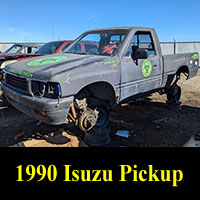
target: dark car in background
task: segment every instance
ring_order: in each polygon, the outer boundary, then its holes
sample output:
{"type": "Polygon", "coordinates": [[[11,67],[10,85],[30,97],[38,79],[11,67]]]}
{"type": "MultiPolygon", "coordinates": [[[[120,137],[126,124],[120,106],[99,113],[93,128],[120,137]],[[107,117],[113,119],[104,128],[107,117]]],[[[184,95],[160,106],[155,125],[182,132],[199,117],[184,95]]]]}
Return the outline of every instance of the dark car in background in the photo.
{"type": "Polygon", "coordinates": [[[61,41],[55,41],[49,42],[43,45],[34,52],[34,54],[41,55],[43,55],[56,54],[61,52],[69,46],[73,41],[69,40],[63,40],[61,41]]]}

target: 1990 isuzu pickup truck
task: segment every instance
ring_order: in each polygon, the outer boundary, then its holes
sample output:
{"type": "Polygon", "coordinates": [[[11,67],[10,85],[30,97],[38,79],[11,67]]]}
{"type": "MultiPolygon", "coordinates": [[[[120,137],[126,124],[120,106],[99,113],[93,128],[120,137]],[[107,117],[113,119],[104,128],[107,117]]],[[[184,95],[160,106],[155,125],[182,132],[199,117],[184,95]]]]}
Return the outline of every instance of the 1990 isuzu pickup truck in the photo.
{"type": "Polygon", "coordinates": [[[184,73],[188,80],[197,74],[199,62],[199,53],[193,53],[162,56],[161,49],[157,35],[154,29],[149,28],[129,27],[119,27],[117,28],[111,28],[97,29],[85,32],[79,37],[66,49],[64,53],[57,55],[45,56],[22,61],[13,64],[7,65],[2,75],[3,77],[2,87],[7,100],[15,107],[31,117],[36,118],[48,124],[57,125],[72,121],[83,130],[86,134],[88,142],[97,145],[104,143],[102,130],[108,125],[109,119],[109,114],[108,110],[118,103],[126,102],[151,93],[158,92],[161,94],[167,94],[168,101],[172,103],[178,103],[181,95],[181,89],[177,84],[181,73],[184,73]],[[80,44],[83,42],[88,43],[86,52],[81,51],[80,44]],[[91,140],[88,139],[89,135],[91,140]]]}

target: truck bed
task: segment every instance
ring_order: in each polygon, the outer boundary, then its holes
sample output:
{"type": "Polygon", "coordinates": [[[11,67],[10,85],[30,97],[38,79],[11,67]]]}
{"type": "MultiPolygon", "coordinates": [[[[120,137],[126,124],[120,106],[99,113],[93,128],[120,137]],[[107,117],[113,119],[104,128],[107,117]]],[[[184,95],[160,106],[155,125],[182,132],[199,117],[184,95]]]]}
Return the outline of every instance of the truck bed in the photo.
{"type": "Polygon", "coordinates": [[[193,59],[193,55],[197,53],[192,52],[194,53],[177,54],[175,55],[164,55],[163,57],[164,71],[164,75],[176,74],[175,73],[177,72],[179,68],[186,66],[188,68],[189,72],[189,74],[188,79],[193,77],[197,74],[198,68],[195,64],[195,61],[198,61],[198,59],[193,59]]]}

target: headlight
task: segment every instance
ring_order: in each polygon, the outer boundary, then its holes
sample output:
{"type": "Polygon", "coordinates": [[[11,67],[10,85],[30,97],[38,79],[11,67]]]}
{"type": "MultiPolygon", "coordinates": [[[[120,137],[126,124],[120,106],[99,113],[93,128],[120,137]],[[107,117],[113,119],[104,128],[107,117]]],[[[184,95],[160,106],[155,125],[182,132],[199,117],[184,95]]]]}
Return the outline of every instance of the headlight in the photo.
{"type": "Polygon", "coordinates": [[[61,95],[61,87],[59,83],[55,83],[54,86],[54,93],[55,95],[60,97],[61,95]]]}
{"type": "Polygon", "coordinates": [[[34,96],[50,98],[56,99],[55,98],[61,97],[61,87],[59,83],[49,82],[45,83],[45,82],[36,81],[32,81],[32,92],[34,96]]]}
{"type": "Polygon", "coordinates": [[[198,66],[198,61],[195,61],[195,65],[198,66]]]}
{"type": "Polygon", "coordinates": [[[39,96],[42,96],[40,97],[44,96],[46,87],[46,84],[42,82],[38,84],[38,88],[39,96]]]}
{"type": "Polygon", "coordinates": [[[190,64],[192,65],[193,64],[193,60],[190,60],[190,64]]]}

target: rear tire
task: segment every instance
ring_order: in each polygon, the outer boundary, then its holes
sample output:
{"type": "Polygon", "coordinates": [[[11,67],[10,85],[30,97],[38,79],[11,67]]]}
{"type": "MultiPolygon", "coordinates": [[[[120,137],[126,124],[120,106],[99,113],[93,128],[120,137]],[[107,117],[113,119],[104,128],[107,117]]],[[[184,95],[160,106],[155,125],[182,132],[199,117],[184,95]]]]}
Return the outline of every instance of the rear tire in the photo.
{"type": "Polygon", "coordinates": [[[167,93],[167,102],[171,104],[180,105],[181,103],[180,104],[181,92],[181,87],[176,84],[173,84],[170,88],[168,92],[167,93]]]}

